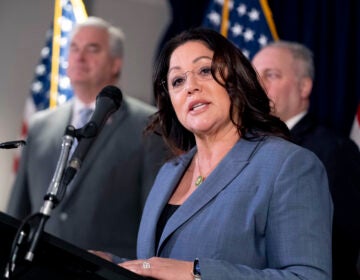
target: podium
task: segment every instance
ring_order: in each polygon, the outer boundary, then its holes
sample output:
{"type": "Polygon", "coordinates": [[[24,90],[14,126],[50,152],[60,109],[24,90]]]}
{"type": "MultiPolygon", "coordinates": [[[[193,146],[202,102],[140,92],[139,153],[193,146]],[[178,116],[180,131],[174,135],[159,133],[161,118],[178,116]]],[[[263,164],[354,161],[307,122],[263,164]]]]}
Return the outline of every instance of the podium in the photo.
{"type": "MultiPolygon", "coordinates": [[[[60,280],[66,279],[67,280],[102,280],[106,279],[117,280],[144,280],[145,278],[133,273],[84,250],[77,247],[56,237],[44,232],[36,251],[33,262],[26,262],[18,264],[12,279],[25,279],[30,280],[35,279],[39,280],[43,279],[60,280]]],[[[14,218],[4,213],[0,212],[0,279],[3,279],[6,263],[9,257],[13,240],[21,223],[14,218]]]]}

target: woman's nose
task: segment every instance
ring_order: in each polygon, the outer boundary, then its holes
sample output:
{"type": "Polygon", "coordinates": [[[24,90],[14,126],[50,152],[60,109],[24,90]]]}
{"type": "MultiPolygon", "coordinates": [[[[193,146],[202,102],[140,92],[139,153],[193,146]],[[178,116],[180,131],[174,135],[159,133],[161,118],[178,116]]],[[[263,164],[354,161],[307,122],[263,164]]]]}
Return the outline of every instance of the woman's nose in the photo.
{"type": "Polygon", "coordinates": [[[196,91],[200,90],[200,85],[196,76],[193,72],[187,72],[186,74],[185,89],[188,94],[192,94],[195,90],[196,91]]]}

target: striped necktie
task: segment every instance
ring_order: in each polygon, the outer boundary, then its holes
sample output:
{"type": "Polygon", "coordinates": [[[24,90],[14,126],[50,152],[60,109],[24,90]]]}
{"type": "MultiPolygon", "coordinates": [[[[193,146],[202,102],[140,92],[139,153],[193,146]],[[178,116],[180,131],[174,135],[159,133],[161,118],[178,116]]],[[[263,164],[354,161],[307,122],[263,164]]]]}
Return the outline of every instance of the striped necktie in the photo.
{"type": "MultiPolygon", "coordinates": [[[[79,113],[78,111],[79,116],[78,120],[75,125],[75,129],[79,129],[86,125],[90,119],[94,110],[91,108],[85,107],[81,109],[80,109],[79,113]]],[[[70,151],[69,156],[69,161],[78,144],[78,140],[75,138],[70,151]]]]}
{"type": "Polygon", "coordinates": [[[91,116],[93,112],[93,110],[92,108],[84,107],[86,108],[82,108],[79,112],[79,120],[76,125],[76,128],[81,128],[89,121],[91,116]]]}

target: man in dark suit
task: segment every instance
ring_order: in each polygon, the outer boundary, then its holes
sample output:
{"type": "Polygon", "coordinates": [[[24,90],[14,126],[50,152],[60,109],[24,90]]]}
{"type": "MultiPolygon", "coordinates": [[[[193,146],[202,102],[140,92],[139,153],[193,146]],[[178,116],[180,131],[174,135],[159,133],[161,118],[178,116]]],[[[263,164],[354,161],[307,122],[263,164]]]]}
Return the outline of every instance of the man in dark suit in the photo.
{"type": "MultiPolygon", "coordinates": [[[[70,184],[63,200],[52,213],[45,227],[46,231],[84,249],[110,251],[120,256],[131,258],[135,257],[136,239],[143,204],[159,168],[162,164],[165,150],[160,137],[154,135],[144,136],[143,131],[150,115],[156,111],[154,107],[125,95],[120,109],[111,116],[91,147],[80,169],[70,184]]],[[[98,18],[91,17],[76,26],[73,32],[69,54],[68,74],[74,91],[74,98],[70,101],[54,110],[47,110],[37,113],[31,121],[26,146],[23,151],[19,170],[13,188],[8,207],[9,214],[21,219],[30,214],[39,211],[55,170],[60,153],[63,134],[67,125],[71,124],[76,126],[81,117],[79,113],[84,107],[94,109],[97,95],[106,85],[116,85],[120,76],[123,60],[123,44],[124,36],[121,30],[98,18]]]]}
{"type": "Polygon", "coordinates": [[[254,56],[253,63],[258,72],[270,98],[273,103],[274,114],[284,121],[290,129],[293,138],[296,143],[311,150],[318,156],[325,166],[327,171],[330,189],[334,205],[333,234],[333,279],[360,279],[356,272],[356,260],[360,245],[360,155],[358,147],[350,139],[339,136],[329,129],[319,124],[313,116],[308,112],[314,76],[314,66],[312,52],[303,45],[292,42],[279,41],[267,45],[254,56]]]}

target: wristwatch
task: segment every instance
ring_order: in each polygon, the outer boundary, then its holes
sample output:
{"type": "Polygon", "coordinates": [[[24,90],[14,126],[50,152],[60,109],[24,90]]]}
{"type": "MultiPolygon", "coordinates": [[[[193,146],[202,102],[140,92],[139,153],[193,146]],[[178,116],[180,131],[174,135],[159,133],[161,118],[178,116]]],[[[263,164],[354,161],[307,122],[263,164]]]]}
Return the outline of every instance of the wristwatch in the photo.
{"type": "Polygon", "coordinates": [[[199,259],[197,258],[195,258],[193,265],[193,272],[194,280],[201,280],[201,275],[200,268],[199,259]]]}

